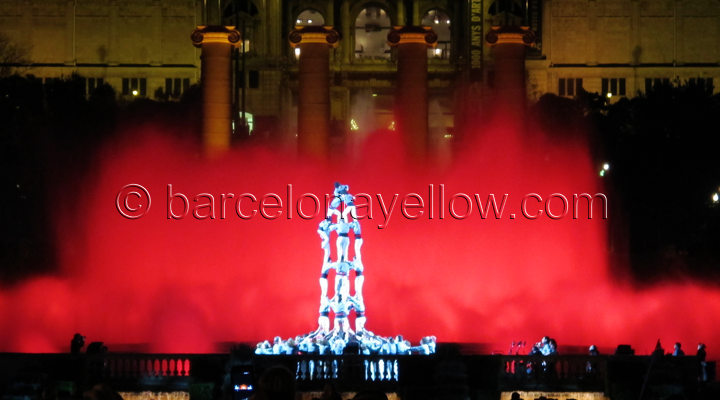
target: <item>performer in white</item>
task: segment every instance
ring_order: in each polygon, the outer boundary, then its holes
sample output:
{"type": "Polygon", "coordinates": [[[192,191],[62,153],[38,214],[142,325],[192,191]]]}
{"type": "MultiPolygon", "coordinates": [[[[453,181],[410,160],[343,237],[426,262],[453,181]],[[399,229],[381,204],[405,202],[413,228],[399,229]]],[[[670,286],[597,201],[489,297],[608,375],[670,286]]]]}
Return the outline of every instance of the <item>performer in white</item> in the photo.
{"type": "Polygon", "coordinates": [[[333,214],[338,215],[338,219],[341,219],[341,214],[338,208],[342,202],[341,195],[346,193],[350,186],[341,184],[335,181],[333,194],[333,198],[329,207],[325,218],[331,220],[333,214]]]}
{"type": "Polygon", "coordinates": [[[332,219],[332,215],[337,215],[338,217],[348,223],[348,214],[352,215],[353,219],[357,219],[356,210],[354,203],[354,196],[349,193],[349,186],[340,184],[338,181],[334,183],[333,199],[330,204],[326,215],[326,219],[332,219]],[[342,214],[338,209],[342,202],[345,206],[342,214]]]}
{"type": "Polygon", "coordinates": [[[321,336],[322,337],[326,336],[330,332],[329,317],[330,305],[326,298],[325,302],[321,303],[319,311],[318,324],[318,329],[309,335],[311,337],[321,336]]]}
{"type": "Polygon", "coordinates": [[[329,229],[331,231],[336,231],[338,235],[336,242],[337,253],[336,256],[336,262],[348,261],[349,234],[351,227],[352,226],[341,219],[336,223],[331,225],[329,229]]]}
{"type": "Polygon", "coordinates": [[[349,295],[349,283],[347,279],[340,279],[336,294],[330,302],[330,306],[334,313],[333,336],[349,334],[354,334],[348,323],[348,316],[351,310],[355,310],[356,316],[356,331],[363,332],[366,319],[363,306],[358,303],[353,297],[349,295]]]}
{"type": "Polygon", "coordinates": [[[327,294],[328,284],[327,279],[328,273],[332,265],[330,255],[330,241],[331,223],[327,219],[320,222],[317,231],[321,239],[321,247],[324,251],[323,258],[323,263],[321,269],[321,276],[319,279],[321,290],[321,307],[327,304],[327,294]]]}
{"type": "Polygon", "coordinates": [[[317,232],[321,239],[321,247],[324,251],[323,262],[323,266],[331,261],[330,256],[330,232],[331,222],[327,220],[322,220],[318,226],[317,232]]]}
{"type": "Polygon", "coordinates": [[[354,203],[354,199],[355,199],[353,195],[349,193],[345,193],[340,196],[341,201],[345,204],[344,209],[342,213],[342,219],[346,222],[348,222],[348,214],[352,215],[353,220],[357,220],[356,208],[354,203]]]}
{"type": "Polygon", "coordinates": [[[361,249],[363,242],[360,223],[358,220],[355,220],[349,224],[354,234],[354,249],[355,255],[353,261],[353,268],[356,274],[354,284],[355,282],[355,299],[364,307],[364,303],[362,291],[364,280],[364,266],[362,262],[361,249]]]}

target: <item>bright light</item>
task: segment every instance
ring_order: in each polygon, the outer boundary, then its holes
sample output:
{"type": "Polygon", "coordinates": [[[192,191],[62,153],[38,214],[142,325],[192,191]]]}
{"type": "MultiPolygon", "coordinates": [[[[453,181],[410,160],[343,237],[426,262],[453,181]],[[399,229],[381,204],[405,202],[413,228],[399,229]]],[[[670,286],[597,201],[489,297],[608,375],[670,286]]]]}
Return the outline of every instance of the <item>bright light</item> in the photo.
{"type": "Polygon", "coordinates": [[[307,24],[312,24],[312,20],[310,19],[309,18],[307,22],[309,23],[307,24]]]}
{"type": "Polygon", "coordinates": [[[395,121],[393,121],[389,124],[388,129],[394,131],[395,131],[396,127],[396,125],[395,121]]]}
{"type": "Polygon", "coordinates": [[[376,97],[379,95],[376,93],[372,93],[372,97],[376,97]]]}
{"type": "Polygon", "coordinates": [[[599,176],[602,177],[604,177],[609,172],[610,168],[610,164],[608,162],[604,162],[606,163],[603,163],[601,168],[599,172],[599,176]]]}
{"type": "Polygon", "coordinates": [[[717,203],[720,202],[720,194],[716,193],[713,193],[712,198],[713,203],[717,203]]]}
{"type": "Polygon", "coordinates": [[[299,58],[301,51],[299,47],[297,47],[294,49],[294,53],[297,59],[298,58],[299,58]]]}
{"type": "Polygon", "coordinates": [[[445,21],[447,22],[446,23],[449,25],[451,22],[449,19],[445,21]]]}
{"type": "Polygon", "coordinates": [[[450,139],[454,136],[452,134],[446,133],[445,135],[444,133],[444,138],[449,139],[450,139]]]}
{"type": "Polygon", "coordinates": [[[438,48],[436,48],[435,51],[435,55],[440,56],[442,53],[442,49],[438,48]]]}
{"type": "Polygon", "coordinates": [[[133,96],[138,96],[139,93],[138,90],[133,90],[132,93],[133,96]]]}
{"type": "Polygon", "coordinates": [[[297,19],[296,22],[296,24],[301,24],[302,22],[302,20],[301,19],[297,19]]]}
{"type": "Polygon", "coordinates": [[[434,22],[435,24],[439,24],[439,19],[436,17],[435,16],[434,22]]]}
{"type": "Polygon", "coordinates": [[[353,119],[351,119],[350,122],[350,128],[352,131],[356,131],[359,130],[359,126],[355,120],[353,119]]]}
{"type": "MultiPolygon", "coordinates": [[[[254,117],[252,113],[246,112],[244,114],[245,125],[246,124],[248,128],[248,134],[252,135],[252,133],[254,129],[254,117]]],[[[241,120],[243,119],[243,112],[238,112],[238,119],[241,120]]]]}
{"type": "Polygon", "coordinates": [[[606,94],[607,99],[608,98],[612,98],[613,94],[609,92],[606,94]]]}

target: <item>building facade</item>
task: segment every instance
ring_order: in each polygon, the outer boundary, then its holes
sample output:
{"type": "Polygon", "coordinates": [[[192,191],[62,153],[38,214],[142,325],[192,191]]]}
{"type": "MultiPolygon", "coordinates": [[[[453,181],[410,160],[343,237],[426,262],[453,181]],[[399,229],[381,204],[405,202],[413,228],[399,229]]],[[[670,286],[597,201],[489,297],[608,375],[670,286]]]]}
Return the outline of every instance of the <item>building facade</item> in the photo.
{"type": "Polygon", "coordinates": [[[76,73],[85,78],[87,92],[104,82],[114,87],[120,96],[162,97],[166,94],[176,97],[199,78],[198,52],[188,42],[188,30],[200,22],[201,8],[195,1],[134,1],[90,0],[84,1],[2,0],[0,4],[0,33],[11,43],[24,51],[24,66],[17,71],[45,79],[64,78],[76,73]]]}
{"type": "Polygon", "coordinates": [[[590,92],[631,97],[643,92],[660,83],[682,83],[691,82],[713,85],[720,72],[720,2],[709,0],[545,0],[542,6],[542,31],[543,41],[541,57],[527,60],[529,97],[535,98],[546,92],[573,97],[579,86],[590,92]]]}
{"type": "Polygon", "coordinates": [[[192,46],[189,37],[196,25],[234,25],[243,34],[243,46],[233,55],[233,113],[247,118],[254,133],[265,135],[292,135],[297,118],[297,55],[288,43],[288,33],[297,25],[332,25],[342,36],[338,47],[330,51],[332,131],[341,136],[354,133],[358,137],[378,129],[392,129],[396,59],[386,39],[392,25],[431,25],[438,37],[438,47],[428,50],[429,125],[431,138],[439,140],[450,137],[465,115],[477,113],[472,102],[489,90],[503,90],[493,87],[493,59],[485,36],[494,25],[529,26],[536,34],[536,44],[526,52],[526,79],[528,100],[535,100],[546,92],[572,97],[581,89],[621,97],[631,97],[663,82],[696,82],[711,85],[720,73],[720,0],[285,0],[0,0],[0,35],[27,52],[17,71],[48,80],[78,74],[84,78],[87,93],[103,82],[112,85],[120,97],[177,98],[200,78],[200,51],[192,46]]]}

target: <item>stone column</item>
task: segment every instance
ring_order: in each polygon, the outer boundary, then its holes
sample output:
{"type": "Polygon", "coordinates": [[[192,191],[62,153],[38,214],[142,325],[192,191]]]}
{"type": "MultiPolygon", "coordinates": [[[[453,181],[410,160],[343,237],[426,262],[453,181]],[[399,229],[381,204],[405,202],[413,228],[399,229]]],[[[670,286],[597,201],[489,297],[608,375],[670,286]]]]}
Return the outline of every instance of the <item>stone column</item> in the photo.
{"type": "Polygon", "coordinates": [[[231,48],[236,45],[240,45],[240,33],[231,26],[198,26],[191,36],[194,46],[201,48],[202,123],[202,135],[203,149],[206,156],[212,157],[220,155],[229,149],[231,136],[232,103],[231,90],[231,48]]]}
{"type": "Polygon", "coordinates": [[[394,27],[388,35],[388,43],[397,49],[397,72],[395,98],[395,106],[396,126],[402,136],[406,151],[411,158],[421,162],[426,157],[428,145],[428,128],[427,49],[435,46],[437,42],[437,37],[430,27],[404,26],[402,27],[394,27]]]}
{"type": "Polygon", "coordinates": [[[487,41],[492,47],[492,54],[494,61],[494,80],[493,85],[498,105],[506,109],[523,110],[526,102],[525,59],[526,47],[533,45],[535,41],[535,34],[526,27],[502,26],[502,27],[494,26],[486,36],[487,41]]]}
{"type": "Polygon", "coordinates": [[[324,158],[328,156],[330,125],[330,91],[329,48],[338,46],[339,34],[330,26],[306,26],[295,28],[289,35],[290,46],[299,50],[298,89],[298,150],[301,155],[319,158],[324,158]]]}

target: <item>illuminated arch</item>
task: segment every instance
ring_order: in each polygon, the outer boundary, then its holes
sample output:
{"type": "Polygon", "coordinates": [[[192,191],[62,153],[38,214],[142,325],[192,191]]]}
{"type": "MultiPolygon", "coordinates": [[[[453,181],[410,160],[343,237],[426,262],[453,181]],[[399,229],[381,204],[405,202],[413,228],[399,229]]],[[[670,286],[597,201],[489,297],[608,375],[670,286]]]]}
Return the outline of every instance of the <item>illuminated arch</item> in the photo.
{"type": "Polygon", "coordinates": [[[450,58],[451,44],[451,28],[452,22],[450,16],[444,11],[438,8],[432,8],[425,13],[421,20],[421,25],[432,27],[438,38],[436,49],[428,49],[428,55],[429,59],[440,59],[447,60],[450,58]]]}
{"type": "Polygon", "coordinates": [[[297,13],[295,20],[295,26],[320,26],[325,25],[325,18],[323,14],[319,11],[315,9],[311,8],[306,8],[297,13]]]}
{"type": "Polygon", "coordinates": [[[390,47],[387,43],[387,36],[393,24],[393,19],[386,4],[382,3],[373,2],[371,3],[366,3],[356,9],[354,15],[353,23],[355,59],[360,59],[389,60],[391,56],[390,47]]]}

